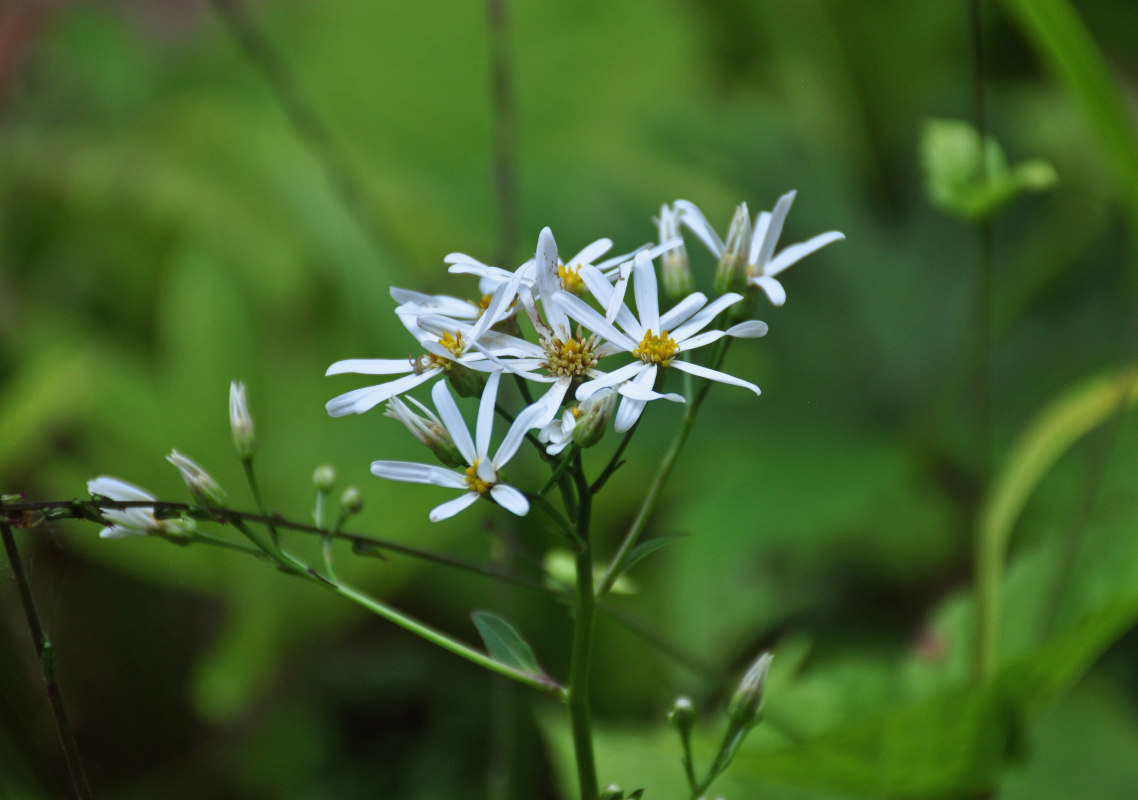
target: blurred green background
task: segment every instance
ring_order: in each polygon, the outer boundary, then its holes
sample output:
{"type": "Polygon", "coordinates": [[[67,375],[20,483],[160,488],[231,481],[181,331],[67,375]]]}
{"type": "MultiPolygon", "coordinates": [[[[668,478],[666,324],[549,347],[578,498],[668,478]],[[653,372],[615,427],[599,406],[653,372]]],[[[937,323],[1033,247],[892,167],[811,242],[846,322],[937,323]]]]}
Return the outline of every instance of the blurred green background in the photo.
{"type": "MultiPolygon", "coordinates": [[[[990,690],[970,688],[972,551],[979,503],[1035,414],[1064,393],[1136,360],[1138,173],[1133,125],[1138,39],[1128,2],[1087,0],[1075,18],[1060,0],[984,4],[986,123],[1012,163],[1040,157],[1056,168],[1057,186],[1012,202],[992,225],[991,369],[982,368],[980,233],[929,203],[921,168],[920,138],[929,118],[976,120],[975,66],[967,3],[677,1],[652,3],[509,3],[508,39],[516,85],[520,264],[548,224],[566,255],[604,235],[626,251],[656,236],[650,217],[675,197],[695,201],[722,232],[736,202],[767,209],[789,188],[799,192],[783,242],[838,228],[848,236],[787,272],[788,305],[759,310],[771,334],[732,351],[728,370],[760,383],[764,397],[715,389],[649,531],[692,534],[637,568],[638,593],[610,605],[681,652],[679,661],[613,619],[602,623],[595,676],[602,780],[648,789],[648,799],[683,796],[677,745],[662,720],[676,693],[689,692],[704,715],[709,749],[730,687],[761,647],[777,652],[768,698],[769,719],[718,790],[730,798],[918,797],[1131,798],[1138,794],[1138,491],[1138,423],[1126,413],[1103,414],[1034,488],[1011,542],[1002,613],[1000,681],[990,690]],[[991,461],[981,434],[985,390],[991,398],[991,461]]],[[[502,549],[522,573],[557,541],[533,516],[519,525],[489,512],[428,524],[436,490],[385,483],[367,473],[374,458],[420,458],[417,444],[381,412],[330,420],[322,404],[367,379],[321,376],[339,358],[399,357],[411,343],[393,316],[388,286],[463,294],[441,259],[458,250],[492,262],[497,244],[488,30],[480,3],[265,0],[246,9],[351,180],[352,206],[225,22],[205,2],[7,3],[0,10],[0,486],[35,499],[82,497],[87,478],[110,473],[174,500],[186,492],[162,457],[174,446],[208,467],[240,508],[251,508],[228,437],[228,382],[245,380],[259,433],[261,486],[271,508],[300,521],[311,515],[311,470],[326,461],[362,490],[367,508],[350,528],[483,562],[502,549]]],[[[99,541],[94,525],[60,524],[17,533],[59,662],[60,679],[97,795],[118,798],[399,798],[558,797],[569,792],[564,730],[557,711],[325,593],[233,553],[145,540],[99,541]]],[[[360,559],[343,550],[337,563],[351,580],[437,626],[475,642],[470,610],[492,609],[516,621],[553,675],[567,674],[568,609],[547,597],[402,558],[360,559]]],[[[68,797],[61,757],[11,580],[0,588],[0,797],[68,797]]],[[[652,406],[597,515],[603,553],[616,546],[679,414],[652,406]]],[[[694,268],[709,274],[711,259],[691,240],[694,268]]]]}

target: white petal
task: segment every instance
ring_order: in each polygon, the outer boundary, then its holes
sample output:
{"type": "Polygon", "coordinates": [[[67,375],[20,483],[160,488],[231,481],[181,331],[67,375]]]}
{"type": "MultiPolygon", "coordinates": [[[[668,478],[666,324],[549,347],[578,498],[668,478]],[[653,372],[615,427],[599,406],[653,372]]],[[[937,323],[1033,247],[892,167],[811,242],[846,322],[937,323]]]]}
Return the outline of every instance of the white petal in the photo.
{"type": "Polygon", "coordinates": [[[125,502],[134,501],[156,501],[155,497],[142,489],[134,485],[110,476],[100,476],[95,479],[90,480],[87,485],[89,493],[102,496],[115,501],[125,502]]]}
{"type": "Polygon", "coordinates": [[[681,213],[680,222],[693,232],[716,257],[721,257],[725,249],[722,241],[714,230],[709,224],[701,211],[693,204],[685,200],[678,200],[673,204],[681,213]]]}
{"type": "Polygon", "coordinates": [[[465,477],[454,471],[435,465],[431,465],[414,462],[392,461],[376,461],[371,464],[370,469],[373,474],[379,477],[405,482],[419,483],[438,486],[446,488],[467,488],[465,477]]]}
{"type": "Polygon", "coordinates": [[[617,329],[596,311],[579,298],[567,292],[557,292],[554,297],[554,302],[561,306],[569,316],[581,323],[592,332],[630,352],[638,347],[638,343],[617,329]]]}
{"type": "Polygon", "coordinates": [[[486,458],[488,453],[492,431],[498,389],[502,372],[495,372],[490,375],[484,388],[480,400],[476,425],[475,449],[477,454],[475,458],[486,458]]]}
{"type": "Polygon", "coordinates": [[[614,417],[614,431],[618,433],[623,433],[630,429],[642,413],[646,404],[646,401],[634,399],[625,395],[621,400],[620,404],[614,417]]]}
{"type": "Polygon", "coordinates": [[[476,502],[480,496],[477,492],[469,491],[452,500],[443,503],[433,509],[429,514],[430,521],[435,522],[441,521],[449,518],[464,510],[476,502]]]}
{"type": "Polygon", "coordinates": [[[603,238],[595,241],[585,247],[571,259],[565,262],[568,265],[573,265],[592,264],[598,258],[612,248],[613,244],[612,240],[607,238],[603,238]]]}
{"type": "Polygon", "coordinates": [[[740,386],[751,390],[757,395],[761,394],[760,388],[751,383],[722,372],[699,365],[679,360],[672,361],[672,366],[700,377],[732,385],[740,386]]]}
{"type": "Polygon", "coordinates": [[[633,270],[633,287],[639,321],[646,330],[651,330],[655,335],[660,335],[658,297],[658,291],[654,265],[647,253],[643,252],[637,254],[633,270]]]}
{"type": "Polygon", "coordinates": [[[671,336],[677,343],[682,343],[684,339],[701,330],[709,324],[725,309],[742,299],[742,295],[731,292],[718,298],[700,311],[680,327],[671,332],[671,336]]]}
{"type": "Polygon", "coordinates": [[[771,215],[770,225],[763,239],[757,260],[753,262],[757,267],[762,268],[770,261],[787,216],[796,195],[796,191],[790,191],[779,198],[771,215]]]}
{"type": "Polygon", "coordinates": [[[831,231],[814,237],[804,242],[791,245],[779,252],[766,267],[764,271],[765,275],[773,277],[806,256],[833,242],[844,240],[845,235],[837,231],[831,231]]]}
{"type": "Polygon", "coordinates": [[[688,352],[697,349],[717,340],[726,335],[724,331],[717,330],[706,331],[687,338],[677,344],[679,352],[688,352]]]}
{"type": "Polygon", "coordinates": [[[432,390],[432,396],[435,406],[444,425],[450,434],[458,450],[468,464],[473,464],[477,457],[474,445],[465,422],[460,413],[447,385],[445,379],[436,384],[432,390]]]}
{"type": "Polygon", "coordinates": [[[523,493],[511,486],[496,483],[489,492],[493,500],[508,511],[518,516],[523,516],[527,514],[529,509],[529,502],[523,493]]]}
{"type": "Polygon", "coordinates": [[[748,264],[754,265],[758,264],[758,258],[768,230],[770,225],[771,215],[770,211],[762,211],[756,218],[754,226],[752,230],[752,235],[748,257],[748,264]]]}
{"type": "Polygon", "coordinates": [[[353,413],[363,413],[380,403],[422,384],[441,372],[439,368],[433,367],[420,374],[411,374],[377,386],[361,388],[336,397],[326,403],[326,408],[329,414],[335,417],[353,413]]]}
{"type": "Polygon", "coordinates": [[[686,297],[670,310],[660,317],[660,325],[663,330],[672,330],[687,320],[706,303],[707,297],[698,291],[686,297]]]}
{"type": "Polygon", "coordinates": [[[398,374],[412,371],[412,366],[408,358],[402,359],[349,359],[336,362],[327,369],[325,376],[348,373],[359,374],[398,374]]]}
{"type": "Polygon", "coordinates": [[[785,303],[786,297],[785,290],[779,281],[773,277],[763,276],[758,276],[750,278],[750,283],[759,287],[766,293],[773,305],[777,306],[781,306],[785,303]]]}
{"type": "Polygon", "coordinates": [[[599,377],[583,383],[576,389],[575,396],[577,400],[584,400],[593,394],[608,386],[613,386],[635,377],[650,366],[640,361],[636,361],[619,368],[610,373],[602,373],[599,377]]]}
{"type": "Polygon", "coordinates": [[[544,427],[552,421],[568,389],[570,382],[568,376],[557,380],[541,398],[518,414],[508,430],[493,459],[493,465],[497,470],[507,463],[516,453],[524,439],[526,433],[530,430],[544,427]]]}
{"type": "Polygon", "coordinates": [[[726,335],[738,338],[756,338],[764,336],[768,331],[768,327],[766,323],[758,320],[749,320],[733,326],[726,331],[726,335]]]}

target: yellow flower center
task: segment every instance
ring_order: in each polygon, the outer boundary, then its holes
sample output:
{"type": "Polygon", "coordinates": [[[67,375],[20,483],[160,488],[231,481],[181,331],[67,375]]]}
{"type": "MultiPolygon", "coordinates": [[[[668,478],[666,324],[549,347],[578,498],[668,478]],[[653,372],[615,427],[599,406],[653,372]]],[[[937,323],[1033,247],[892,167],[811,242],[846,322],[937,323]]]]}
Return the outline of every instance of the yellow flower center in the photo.
{"type": "Polygon", "coordinates": [[[487,310],[492,300],[492,295],[488,294],[482,294],[477,304],[476,305],[480,313],[487,310]]]}
{"type": "Polygon", "coordinates": [[[449,332],[444,332],[441,338],[438,340],[440,345],[457,357],[462,355],[464,350],[464,342],[462,332],[457,332],[453,335],[449,332]]]}
{"type": "Polygon", "coordinates": [[[558,266],[558,273],[562,286],[567,291],[579,295],[581,294],[584,288],[584,283],[579,274],[579,267],[563,264],[558,266]]]}
{"type": "Polygon", "coordinates": [[[581,339],[579,330],[578,337],[563,341],[556,337],[543,341],[546,359],[543,365],[551,375],[560,376],[582,377],[588,374],[597,365],[598,357],[594,352],[594,337],[590,336],[587,340],[581,339]]]}
{"type": "Polygon", "coordinates": [[[676,342],[669,337],[665,329],[658,337],[649,329],[645,334],[638,348],[633,351],[633,355],[646,363],[655,363],[665,367],[669,365],[678,349],[676,342]]]}
{"type": "Polygon", "coordinates": [[[465,470],[465,477],[467,484],[471,491],[477,492],[479,494],[486,494],[491,488],[493,484],[485,481],[478,477],[478,467],[481,460],[479,459],[465,470]]]}

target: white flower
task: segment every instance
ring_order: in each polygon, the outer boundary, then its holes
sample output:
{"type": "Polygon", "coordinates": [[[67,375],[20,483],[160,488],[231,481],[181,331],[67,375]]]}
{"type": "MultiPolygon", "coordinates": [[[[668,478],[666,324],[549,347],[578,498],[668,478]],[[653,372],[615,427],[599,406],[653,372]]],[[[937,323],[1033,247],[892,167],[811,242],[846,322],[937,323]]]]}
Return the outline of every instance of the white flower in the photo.
{"type": "Polygon", "coordinates": [[[393,397],[388,401],[385,415],[401,422],[420,443],[431,449],[444,465],[454,467],[464,463],[463,458],[455,446],[454,442],[442,421],[428,408],[413,397],[408,396],[408,400],[424,413],[420,414],[413,411],[399,397],[393,397]]]}
{"type": "MultiPolygon", "coordinates": [[[[750,238],[750,245],[744,270],[747,282],[762,289],[774,305],[781,306],[786,300],[785,290],[775,276],[806,256],[831,243],[845,238],[841,232],[832,231],[815,236],[806,241],[786,247],[775,256],[775,248],[796,193],[792,191],[781,196],[772,212],[762,211],[756,218],[750,238]]],[[[681,220],[709,249],[717,257],[722,258],[727,248],[696,206],[686,200],[677,200],[674,206],[682,212],[681,220]]]]}
{"type": "MultiPolygon", "coordinates": [[[[697,376],[747,388],[759,395],[760,389],[753,384],[725,373],[677,358],[681,354],[713,342],[724,336],[755,337],[765,335],[768,327],[761,321],[746,321],[724,331],[701,332],[722,311],[742,299],[738,293],[729,293],[708,304],[706,296],[698,292],[690,295],[664,314],[659,314],[656,275],[648,252],[637,253],[631,276],[639,320],[623,302],[624,280],[612,288],[597,274],[583,269],[582,274],[591,292],[606,310],[604,316],[575,296],[560,291],[553,300],[569,315],[611,344],[633,356],[636,360],[603,376],[580,385],[575,395],[582,400],[606,386],[614,386],[623,396],[613,427],[618,433],[628,430],[639,417],[647,401],[642,395],[653,388],[659,368],[671,366],[697,376]]],[[[677,395],[666,395],[667,399],[683,400],[677,395]]]]}
{"type": "Polygon", "coordinates": [[[212,477],[194,461],[177,450],[173,450],[166,459],[179,470],[180,475],[196,501],[203,504],[221,505],[225,502],[226,494],[212,477]]]}
{"type": "Polygon", "coordinates": [[[518,416],[508,430],[496,453],[491,458],[489,450],[501,371],[490,374],[480,401],[473,441],[446,383],[440,380],[432,389],[432,397],[440,419],[467,465],[464,471],[459,472],[436,465],[397,461],[374,461],[370,471],[377,476],[394,480],[427,484],[462,490],[463,494],[434,508],[429,515],[430,521],[439,521],[455,515],[485,495],[513,514],[523,516],[529,511],[529,503],[524,494],[516,488],[499,482],[499,471],[516,453],[532,424],[533,412],[528,409],[518,416]]]}
{"type": "MultiPolygon", "coordinates": [[[[156,518],[152,507],[139,506],[123,509],[100,509],[101,514],[113,525],[103,529],[100,533],[101,538],[114,538],[165,533],[178,534],[194,529],[194,524],[192,519],[170,519],[160,520],[156,518]]],[[[88,490],[92,496],[100,496],[116,502],[148,501],[156,503],[156,498],[138,487],[115,478],[107,476],[101,476],[88,482],[88,490]]]]}
{"type": "Polygon", "coordinates": [[[486,357],[473,347],[480,337],[505,316],[516,294],[517,279],[498,286],[485,310],[472,325],[440,315],[430,315],[437,321],[441,320],[443,330],[430,333],[420,326],[420,319],[409,313],[401,314],[400,319],[427,352],[422,356],[403,359],[348,359],[331,364],[325,375],[349,373],[380,375],[408,373],[403,377],[381,384],[354,390],[335,397],[325,405],[330,416],[342,416],[352,413],[364,413],[376,405],[426,382],[456,366],[479,368],[486,357]]]}
{"type": "Polygon", "coordinates": [[[253,421],[248,409],[244,383],[233,381],[231,385],[229,403],[229,410],[232,438],[239,457],[243,461],[251,458],[255,450],[255,433],[253,421]]]}

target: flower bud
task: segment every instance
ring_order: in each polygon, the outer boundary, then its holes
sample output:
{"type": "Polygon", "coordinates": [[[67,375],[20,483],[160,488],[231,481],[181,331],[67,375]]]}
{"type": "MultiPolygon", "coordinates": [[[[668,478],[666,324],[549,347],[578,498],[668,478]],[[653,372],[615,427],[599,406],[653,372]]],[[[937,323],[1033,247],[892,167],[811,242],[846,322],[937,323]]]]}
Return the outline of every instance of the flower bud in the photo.
{"type": "Polygon", "coordinates": [[[486,373],[478,372],[454,361],[446,370],[447,379],[458,395],[462,397],[480,397],[486,382],[486,373]]]}
{"type": "Polygon", "coordinates": [[[715,290],[720,293],[732,291],[742,285],[743,273],[749,254],[751,235],[751,224],[747,206],[745,202],[738,206],[729,228],[724,250],[717,269],[715,280],[715,290]]]}
{"type": "Polygon", "coordinates": [[[203,505],[221,505],[225,502],[226,494],[209,474],[197,464],[185,455],[174,450],[167,457],[168,461],[178,469],[188,489],[196,502],[203,505]]]}
{"type": "Polygon", "coordinates": [[[686,735],[691,729],[694,724],[696,717],[696,711],[693,703],[687,696],[681,696],[676,699],[672,709],[668,713],[668,722],[682,734],[680,735],[686,735]]]}
{"type": "Polygon", "coordinates": [[[328,464],[324,464],[317,467],[313,474],[313,484],[317,491],[324,492],[330,492],[334,485],[336,480],[336,473],[334,467],[328,464]]]}
{"type": "Polygon", "coordinates": [[[353,486],[349,486],[344,491],[341,497],[340,504],[344,512],[351,514],[359,514],[363,507],[362,497],[357,487],[353,486]]]}
{"type": "Polygon", "coordinates": [[[442,464],[449,467],[467,467],[466,462],[457,448],[449,432],[438,416],[424,405],[413,398],[408,398],[423,414],[418,414],[398,397],[393,397],[388,401],[385,415],[401,422],[419,442],[431,449],[442,464]]]}
{"type": "Polygon", "coordinates": [[[237,453],[240,460],[247,461],[251,459],[255,451],[255,434],[253,421],[249,413],[246,399],[244,383],[235,381],[231,383],[229,406],[230,421],[233,441],[237,453]]]}
{"type": "Polygon", "coordinates": [[[579,404],[576,415],[576,424],[572,431],[572,441],[582,448],[593,446],[600,441],[612,416],[619,394],[614,388],[606,387],[591,395],[579,404]]]}
{"type": "Polygon", "coordinates": [[[680,238],[679,245],[662,253],[662,281],[666,296],[674,300],[685,297],[693,291],[694,286],[688,254],[680,236],[680,220],[682,212],[674,207],[666,204],[661,207],[660,215],[657,219],[660,243],[663,244],[671,240],[680,238]]]}
{"type": "Polygon", "coordinates": [[[608,785],[601,791],[600,800],[624,800],[624,789],[618,784],[613,783],[608,785]]]}
{"type": "Polygon", "coordinates": [[[764,689],[773,655],[766,651],[755,661],[742,680],[729,704],[728,715],[732,722],[742,727],[748,727],[756,723],[762,706],[764,689]]]}

